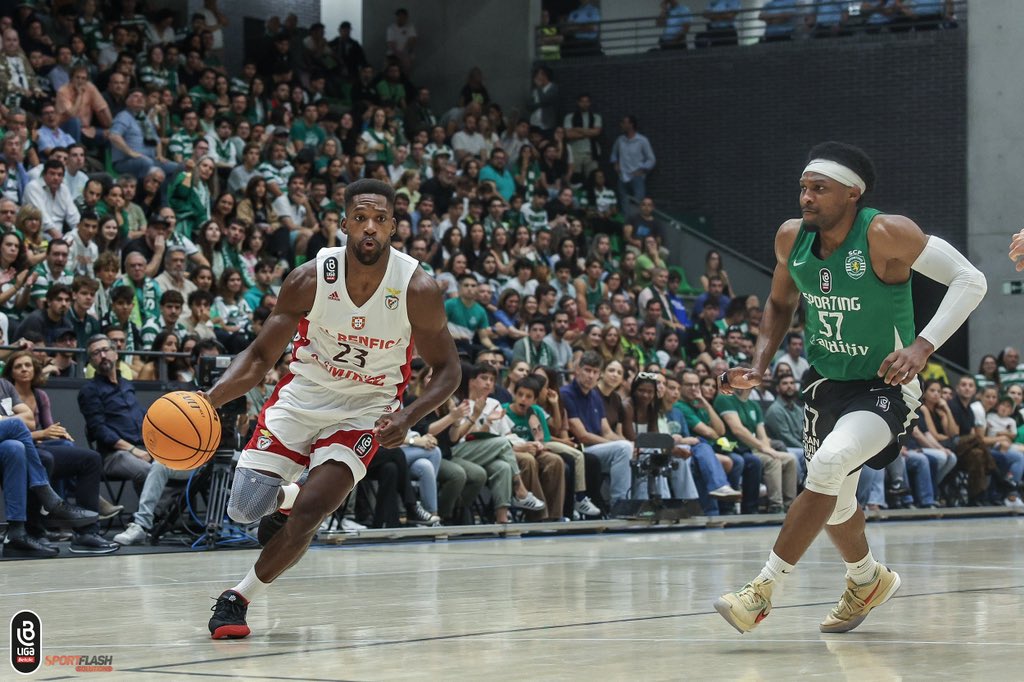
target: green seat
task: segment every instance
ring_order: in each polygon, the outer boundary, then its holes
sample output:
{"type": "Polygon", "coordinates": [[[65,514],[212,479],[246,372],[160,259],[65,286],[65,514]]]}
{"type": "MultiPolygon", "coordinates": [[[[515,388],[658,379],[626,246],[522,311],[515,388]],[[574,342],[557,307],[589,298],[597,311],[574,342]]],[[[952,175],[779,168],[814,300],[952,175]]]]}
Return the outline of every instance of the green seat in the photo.
{"type": "Polygon", "coordinates": [[[667,269],[668,269],[670,273],[677,273],[681,279],[681,283],[677,293],[682,296],[701,294],[702,291],[691,286],[688,281],[685,270],[681,266],[675,265],[669,265],[667,269]]]}

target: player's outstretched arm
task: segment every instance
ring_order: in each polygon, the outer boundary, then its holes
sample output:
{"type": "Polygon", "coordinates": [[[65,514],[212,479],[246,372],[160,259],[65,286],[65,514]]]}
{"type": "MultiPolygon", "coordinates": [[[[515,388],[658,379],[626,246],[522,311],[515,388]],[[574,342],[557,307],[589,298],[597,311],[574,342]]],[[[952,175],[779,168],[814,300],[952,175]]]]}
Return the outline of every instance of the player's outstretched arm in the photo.
{"type": "Polygon", "coordinates": [[[419,398],[408,407],[391,414],[382,416],[377,423],[377,439],[383,447],[397,447],[404,442],[408,430],[430,412],[449,399],[461,382],[461,362],[453,340],[449,333],[441,290],[433,279],[418,269],[410,282],[407,306],[413,339],[419,354],[432,369],[432,375],[419,398]]]}
{"type": "Polygon", "coordinates": [[[947,291],[934,315],[910,346],[893,352],[884,359],[877,374],[890,384],[905,384],[916,379],[917,374],[923,369],[931,354],[938,348],[964,323],[971,312],[979,305],[987,290],[986,278],[966,257],[940,237],[926,235],[911,219],[897,215],[885,215],[875,218],[869,232],[869,246],[874,264],[876,254],[885,254],[885,268],[881,275],[883,282],[892,283],[906,281],[911,269],[947,286],[947,291]]]}
{"type": "Polygon", "coordinates": [[[727,394],[731,394],[733,389],[753,388],[759,385],[783,339],[791,327],[793,315],[799,303],[799,292],[788,270],[788,259],[800,226],[800,220],[789,220],[778,229],[775,242],[776,264],[772,279],[771,290],[765,305],[758,339],[752,359],[752,368],[734,368],[725,373],[726,381],[720,381],[720,389],[727,394]]]}
{"type": "Polygon", "coordinates": [[[215,408],[243,395],[258,383],[276,363],[295,334],[299,321],[312,307],[316,290],[316,261],[310,261],[295,269],[286,277],[279,294],[277,303],[255,340],[235,358],[222,377],[210,391],[208,397],[215,408]]]}

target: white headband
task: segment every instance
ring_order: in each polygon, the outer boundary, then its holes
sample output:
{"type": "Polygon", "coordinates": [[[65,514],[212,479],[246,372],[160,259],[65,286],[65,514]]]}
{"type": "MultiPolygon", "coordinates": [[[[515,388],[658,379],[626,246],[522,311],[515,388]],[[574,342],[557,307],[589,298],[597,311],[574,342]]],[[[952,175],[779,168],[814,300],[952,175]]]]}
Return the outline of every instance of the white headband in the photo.
{"type": "Polygon", "coordinates": [[[846,186],[856,187],[860,190],[862,194],[866,191],[866,185],[863,179],[854,171],[848,167],[832,160],[820,159],[812,159],[804,169],[804,173],[811,172],[817,173],[830,178],[846,186]]]}

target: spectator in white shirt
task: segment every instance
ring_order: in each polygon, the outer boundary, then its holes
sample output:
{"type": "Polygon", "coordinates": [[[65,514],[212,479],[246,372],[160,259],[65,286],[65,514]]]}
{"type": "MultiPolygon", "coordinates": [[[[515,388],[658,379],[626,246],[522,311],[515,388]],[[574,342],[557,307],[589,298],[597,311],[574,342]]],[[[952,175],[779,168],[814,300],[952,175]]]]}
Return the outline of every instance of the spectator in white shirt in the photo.
{"type": "Polygon", "coordinates": [[[62,238],[69,246],[68,267],[72,269],[75,275],[83,275],[94,278],[94,264],[99,255],[98,248],[94,238],[98,230],[99,220],[95,212],[89,210],[81,214],[76,230],[69,233],[62,238]]]}
{"type": "Polygon", "coordinates": [[[85,186],[90,177],[83,170],[86,164],[86,156],[84,146],[76,143],[68,147],[68,158],[65,164],[65,171],[64,185],[68,188],[73,200],[82,195],[85,186]]]}
{"type": "Polygon", "coordinates": [[[487,144],[485,139],[477,130],[477,116],[470,114],[466,114],[463,121],[464,127],[452,136],[452,147],[456,155],[456,159],[460,164],[467,155],[482,158],[487,144]]]}
{"type": "Polygon", "coordinates": [[[43,212],[43,229],[54,239],[62,239],[65,224],[71,229],[75,229],[79,223],[80,215],[69,190],[63,184],[65,169],[63,164],[57,160],[48,160],[44,165],[42,177],[32,181],[26,186],[23,203],[34,205],[43,212]]]}
{"type": "Polygon", "coordinates": [[[401,8],[395,12],[395,22],[388,27],[386,34],[387,56],[397,58],[403,72],[407,74],[411,72],[417,38],[417,33],[415,27],[409,20],[409,15],[407,9],[401,8]]]}

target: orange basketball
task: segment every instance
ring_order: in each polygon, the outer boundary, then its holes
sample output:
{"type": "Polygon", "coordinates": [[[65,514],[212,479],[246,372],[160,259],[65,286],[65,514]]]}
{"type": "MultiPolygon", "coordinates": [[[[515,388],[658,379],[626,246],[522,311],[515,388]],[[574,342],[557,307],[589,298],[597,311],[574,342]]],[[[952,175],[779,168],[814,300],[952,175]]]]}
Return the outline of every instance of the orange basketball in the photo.
{"type": "Polygon", "coordinates": [[[151,405],[143,421],[142,432],[145,447],[154,459],[174,470],[189,470],[200,466],[209,460],[221,443],[221,425],[218,414],[205,397],[193,392],[177,391],[162,396],[151,405]]]}

